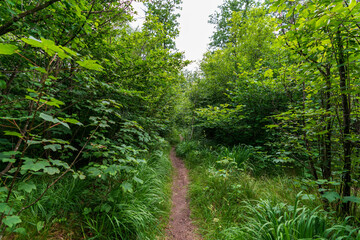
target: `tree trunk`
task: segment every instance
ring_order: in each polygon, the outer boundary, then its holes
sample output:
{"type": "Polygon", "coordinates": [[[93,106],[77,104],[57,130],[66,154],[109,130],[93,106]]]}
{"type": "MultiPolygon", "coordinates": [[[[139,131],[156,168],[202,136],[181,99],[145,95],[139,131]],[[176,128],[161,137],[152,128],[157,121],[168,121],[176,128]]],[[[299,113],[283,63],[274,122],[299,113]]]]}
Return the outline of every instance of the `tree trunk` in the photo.
{"type": "MultiPolygon", "coordinates": [[[[343,111],[343,127],[344,131],[343,150],[344,165],[343,169],[344,173],[342,181],[342,189],[341,193],[342,197],[351,195],[351,153],[350,128],[351,120],[350,116],[351,112],[350,101],[350,97],[348,91],[349,90],[348,77],[346,66],[346,62],[344,54],[344,50],[343,41],[340,30],[338,30],[337,35],[337,45],[338,55],[337,53],[338,68],[340,79],[340,83],[341,95],[343,111]]],[[[350,214],[350,202],[342,203],[341,209],[341,213],[346,214],[350,214]]]]}

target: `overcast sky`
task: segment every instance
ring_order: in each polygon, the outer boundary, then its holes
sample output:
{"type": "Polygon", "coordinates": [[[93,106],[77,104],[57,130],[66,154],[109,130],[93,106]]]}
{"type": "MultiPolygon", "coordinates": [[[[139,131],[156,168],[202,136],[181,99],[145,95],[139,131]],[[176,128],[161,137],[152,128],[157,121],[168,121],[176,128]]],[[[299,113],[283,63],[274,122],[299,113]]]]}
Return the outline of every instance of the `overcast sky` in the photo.
{"type": "MultiPolygon", "coordinates": [[[[214,30],[214,25],[208,23],[209,15],[213,14],[217,9],[217,7],[223,3],[223,0],[183,0],[182,9],[180,13],[181,15],[179,19],[180,27],[180,34],[176,41],[176,45],[179,50],[185,52],[186,59],[191,60],[195,60],[197,61],[202,59],[202,55],[206,52],[208,45],[210,41],[210,37],[214,30]]],[[[143,10],[144,8],[141,3],[134,3],[135,8],[139,14],[137,24],[141,24],[141,19],[142,21],[144,15],[143,10]]],[[[197,64],[193,64],[188,68],[192,70],[197,69],[197,64]]]]}

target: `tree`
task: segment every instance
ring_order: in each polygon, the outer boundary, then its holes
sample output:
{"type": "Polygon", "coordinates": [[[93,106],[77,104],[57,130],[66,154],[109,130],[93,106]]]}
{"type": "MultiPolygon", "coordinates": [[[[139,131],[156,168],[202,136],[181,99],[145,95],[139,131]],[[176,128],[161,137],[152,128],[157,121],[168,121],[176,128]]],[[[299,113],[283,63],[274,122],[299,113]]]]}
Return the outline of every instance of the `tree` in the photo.
{"type": "MultiPolygon", "coordinates": [[[[223,4],[218,7],[221,10],[211,15],[210,16],[209,24],[210,23],[215,25],[215,31],[211,39],[210,45],[213,49],[222,48],[226,47],[227,43],[231,42],[232,40],[230,31],[232,23],[235,23],[231,20],[232,18],[232,14],[235,12],[241,13],[241,21],[245,21],[247,15],[247,11],[256,3],[252,0],[226,0],[223,4]]],[[[237,22],[237,24],[241,24],[241,22],[237,22]]]]}
{"type": "Polygon", "coordinates": [[[155,0],[150,2],[145,3],[147,10],[146,14],[149,18],[149,16],[155,16],[158,22],[163,25],[162,29],[167,37],[162,43],[163,48],[168,49],[176,49],[175,43],[175,39],[179,34],[179,28],[178,30],[179,23],[177,20],[180,15],[177,11],[181,9],[182,0],[155,0]]]}
{"type": "Polygon", "coordinates": [[[139,153],[144,152],[153,147],[168,131],[165,124],[171,121],[173,100],[172,91],[178,80],[180,70],[184,64],[182,54],[170,51],[157,43],[169,40],[169,36],[164,30],[162,24],[149,17],[145,28],[141,31],[133,31],[128,24],[131,19],[131,1],[31,1],[26,3],[22,1],[0,2],[0,28],[4,30],[0,38],[0,133],[0,175],[1,179],[0,204],[2,208],[0,212],[0,232],[15,231],[25,212],[41,200],[53,186],[57,184],[63,177],[71,175],[78,179],[91,178],[96,179],[91,184],[100,181],[110,189],[115,181],[125,193],[129,192],[135,184],[137,173],[134,166],[140,163],[139,153]],[[37,190],[36,183],[40,178],[46,181],[45,188],[37,190]]]}
{"type": "MultiPolygon", "coordinates": [[[[360,17],[358,13],[359,5],[356,1],[347,2],[341,1],[336,1],[329,5],[328,1],[304,2],[275,1],[274,6],[283,23],[280,28],[283,34],[283,43],[292,51],[302,58],[303,64],[303,101],[302,105],[303,125],[303,135],[302,140],[310,151],[309,155],[318,160],[322,173],[322,177],[326,183],[331,179],[340,178],[341,187],[337,189],[329,184],[325,184],[320,180],[319,187],[329,188],[339,193],[337,199],[343,199],[342,207],[338,210],[343,214],[350,214],[350,201],[345,200],[351,197],[352,176],[356,174],[353,167],[354,148],[354,143],[351,139],[356,138],[356,133],[352,127],[357,118],[355,97],[357,93],[352,87],[357,82],[358,64],[354,61],[356,53],[356,47],[359,43],[358,36],[354,33],[360,29],[356,23],[360,17]],[[311,141],[315,141],[321,150],[314,155],[314,150],[310,150],[311,141]],[[309,71],[317,77],[311,77],[309,81],[305,81],[309,71]],[[335,171],[341,171],[343,176],[335,176],[335,171]],[[322,122],[321,127],[315,124],[315,119],[322,122]],[[314,97],[312,93],[320,93],[319,97],[314,97]],[[313,121],[309,126],[305,121],[313,121]],[[311,130],[312,137],[308,134],[311,130]],[[340,141],[340,145],[334,144],[340,141]],[[308,114],[312,111],[312,115],[308,114]]],[[[319,176],[315,168],[316,162],[313,158],[310,162],[314,178],[318,180],[319,176]]],[[[324,193],[325,199],[326,197],[330,193],[324,193]]],[[[290,122],[295,119],[289,118],[290,122]]]]}

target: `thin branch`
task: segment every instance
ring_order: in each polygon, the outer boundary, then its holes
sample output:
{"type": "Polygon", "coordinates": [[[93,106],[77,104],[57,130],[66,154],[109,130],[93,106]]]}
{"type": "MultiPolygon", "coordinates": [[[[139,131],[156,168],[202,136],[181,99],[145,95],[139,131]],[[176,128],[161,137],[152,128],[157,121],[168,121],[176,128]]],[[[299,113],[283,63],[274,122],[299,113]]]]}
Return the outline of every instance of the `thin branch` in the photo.
{"type": "Polygon", "coordinates": [[[27,16],[35,13],[42,10],[55,3],[62,0],[50,0],[50,1],[36,7],[20,14],[16,16],[15,16],[9,21],[1,26],[0,27],[0,36],[5,34],[11,31],[12,30],[11,26],[23,18],[27,16]]]}

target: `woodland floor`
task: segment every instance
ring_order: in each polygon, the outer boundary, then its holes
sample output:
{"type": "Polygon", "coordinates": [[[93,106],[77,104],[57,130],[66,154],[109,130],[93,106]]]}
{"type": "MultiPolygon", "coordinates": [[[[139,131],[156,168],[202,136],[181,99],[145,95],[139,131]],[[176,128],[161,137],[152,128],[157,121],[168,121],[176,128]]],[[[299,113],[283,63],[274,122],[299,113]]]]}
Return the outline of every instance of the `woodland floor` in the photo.
{"type": "Polygon", "coordinates": [[[189,182],[188,171],[185,166],[182,160],[176,156],[174,147],[172,148],[170,156],[175,172],[173,180],[172,189],[172,207],[170,219],[169,224],[167,231],[167,240],[199,240],[202,238],[194,232],[196,228],[190,219],[190,215],[189,200],[187,196],[189,182]]]}

